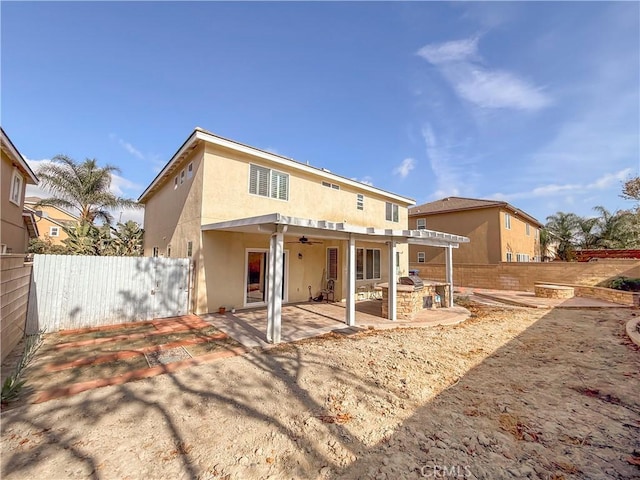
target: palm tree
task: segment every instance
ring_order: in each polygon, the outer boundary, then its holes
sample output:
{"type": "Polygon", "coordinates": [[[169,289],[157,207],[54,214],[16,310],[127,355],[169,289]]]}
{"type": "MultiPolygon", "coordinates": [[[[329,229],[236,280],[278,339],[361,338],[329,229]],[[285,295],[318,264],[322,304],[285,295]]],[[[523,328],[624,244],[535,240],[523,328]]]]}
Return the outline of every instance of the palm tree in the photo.
{"type": "Polygon", "coordinates": [[[52,193],[52,197],[41,200],[38,205],[49,205],[61,207],[78,214],[80,222],[86,222],[93,225],[96,220],[101,220],[109,225],[113,220],[110,210],[120,208],[141,208],[142,206],[133,200],[119,197],[113,194],[110,190],[113,173],[121,172],[117,167],[109,165],[98,167],[96,159],[86,159],[81,164],[64,155],[57,155],[52,159],[52,163],[45,164],[38,170],[37,174],[46,188],[52,193]]]}
{"type": "Polygon", "coordinates": [[[542,228],[539,232],[539,237],[540,255],[542,261],[549,261],[552,257],[551,250],[551,246],[554,240],[552,235],[546,228],[542,228]]]}
{"type": "Polygon", "coordinates": [[[547,223],[545,227],[559,242],[557,249],[557,255],[559,259],[567,261],[573,259],[574,246],[576,242],[576,236],[579,218],[575,213],[567,213],[559,211],[555,214],[547,217],[547,223]]]}
{"type": "Polygon", "coordinates": [[[577,234],[578,246],[583,249],[591,249],[597,247],[599,236],[593,232],[598,222],[598,218],[589,218],[579,217],[577,221],[577,234]]]}

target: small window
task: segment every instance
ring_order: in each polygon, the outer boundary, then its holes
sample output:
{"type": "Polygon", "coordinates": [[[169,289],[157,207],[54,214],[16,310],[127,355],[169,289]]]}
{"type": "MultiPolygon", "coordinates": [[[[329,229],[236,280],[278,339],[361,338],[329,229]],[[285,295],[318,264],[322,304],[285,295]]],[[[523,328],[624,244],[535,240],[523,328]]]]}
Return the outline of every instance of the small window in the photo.
{"type": "Polygon", "coordinates": [[[52,237],[59,237],[59,227],[55,226],[51,226],[49,230],[49,236],[52,237]]]}
{"type": "Polygon", "coordinates": [[[334,247],[329,247],[331,248],[327,248],[327,280],[337,280],[338,276],[338,249],[334,247]]]}
{"type": "Polygon", "coordinates": [[[426,219],[422,218],[418,218],[416,222],[417,229],[420,230],[426,229],[426,219]]]}
{"type": "Polygon", "coordinates": [[[528,236],[530,236],[530,225],[527,223],[525,227],[527,237],[528,236]]]}
{"type": "Polygon", "coordinates": [[[166,254],[167,258],[170,258],[171,256],[171,245],[168,245],[166,250],[166,254]]]}
{"type": "Polygon", "coordinates": [[[174,180],[174,190],[178,188],[178,176],[176,176],[174,180]]]}
{"type": "Polygon", "coordinates": [[[518,253],[516,255],[516,261],[519,262],[529,262],[529,258],[530,258],[528,254],[524,254],[518,253]]]}
{"type": "Polygon", "coordinates": [[[385,217],[387,221],[398,222],[399,222],[399,206],[396,204],[388,202],[386,202],[385,209],[385,217]]]}
{"type": "Polygon", "coordinates": [[[185,179],[185,170],[182,170],[180,174],[180,184],[182,185],[184,183],[185,179]]]}
{"type": "Polygon", "coordinates": [[[357,209],[360,210],[364,210],[364,195],[362,194],[357,194],[357,209]]]}
{"type": "Polygon", "coordinates": [[[331,188],[336,190],[340,190],[340,186],[339,185],[324,181],[322,181],[322,185],[326,187],[331,188]]]}
{"type": "Polygon", "coordinates": [[[419,263],[425,263],[425,252],[418,252],[418,258],[417,256],[418,262],[419,263]]]}
{"type": "Polygon", "coordinates": [[[506,260],[507,262],[511,262],[513,261],[513,257],[511,252],[507,252],[506,255],[506,260]]]}
{"type": "Polygon", "coordinates": [[[23,181],[24,181],[22,176],[17,169],[14,169],[12,180],[10,196],[10,201],[16,205],[20,206],[21,202],[23,181]]]}
{"type": "Polygon", "coordinates": [[[154,257],[158,257],[159,250],[160,249],[156,246],[153,247],[152,256],[154,257]]]}
{"type": "Polygon", "coordinates": [[[511,217],[509,213],[505,213],[505,228],[507,229],[511,229],[511,217]]]}
{"type": "Polygon", "coordinates": [[[190,179],[193,177],[193,162],[189,163],[187,170],[187,178],[190,179]]]}
{"type": "Polygon", "coordinates": [[[188,241],[187,244],[187,251],[186,256],[188,257],[192,257],[193,253],[193,243],[192,241],[188,241]]]}
{"type": "Polygon", "coordinates": [[[537,229],[535,229],[535,238],[538,239],[539,239],[539,230],[537,229]]]}

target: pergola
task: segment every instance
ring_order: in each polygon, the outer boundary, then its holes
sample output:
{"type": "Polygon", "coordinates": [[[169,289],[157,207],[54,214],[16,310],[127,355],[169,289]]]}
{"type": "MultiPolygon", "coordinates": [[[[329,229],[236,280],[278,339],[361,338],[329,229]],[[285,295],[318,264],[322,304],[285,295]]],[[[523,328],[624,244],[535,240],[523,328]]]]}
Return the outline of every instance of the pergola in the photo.
{"type": "Polygon", "coordinates": [[[341,222],[334,222],[286,216],[278,213],[231,220],[201,226],[202,231],[222,231],[270,234],[267,297],[267,340],[272,343],[279,343],[281,336],[281,325],[284,241],[285,234],[296,235],[307,235],[322,238],[343,240],[348,242],[347,254],[346,305],[345,324],[355,327],[356,272],[356,240],[387,244],[389,256],[388,303],[389,320],[395,321],[397,292],[396,285],[396,253],[398,244],[406,243],[445,248],[446,283],[449,289],[449,307],[453,306],[453,273],[452,248],[458,248],[459,244],[469,242],[467,237],[424,229],[418,230],[399,230],[357,226],[341,222]]]}

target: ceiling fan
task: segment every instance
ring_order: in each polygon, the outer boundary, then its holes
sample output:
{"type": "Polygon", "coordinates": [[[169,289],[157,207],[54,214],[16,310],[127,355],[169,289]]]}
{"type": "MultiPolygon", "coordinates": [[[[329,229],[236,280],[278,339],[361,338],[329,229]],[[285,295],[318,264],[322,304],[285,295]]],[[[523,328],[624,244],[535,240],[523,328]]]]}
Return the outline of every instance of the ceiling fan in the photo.
{"type": "Polygon", "coordinates": [[[316,241],[312,241],[310,240],[305,236],[304,235],[301,237],[296,241],[285,242],[285,243],[290,244],[295,243],[299,243],[303,245],[308,245],[321,244],[324,242],[316,241]]]}

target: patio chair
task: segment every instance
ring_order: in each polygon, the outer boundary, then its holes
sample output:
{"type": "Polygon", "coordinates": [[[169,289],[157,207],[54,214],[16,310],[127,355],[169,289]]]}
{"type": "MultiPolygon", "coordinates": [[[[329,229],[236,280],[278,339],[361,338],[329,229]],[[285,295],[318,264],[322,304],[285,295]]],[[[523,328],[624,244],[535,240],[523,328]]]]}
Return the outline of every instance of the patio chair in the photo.
{"type": "Polygon", "coordinates": [[[321,292],[324,298],[327,302],[327,304],[331,298],[331,302],[335,302],[335,280],[331,279],[327,281],[327,286],[325,290],[324,288],[321,292]]]}

